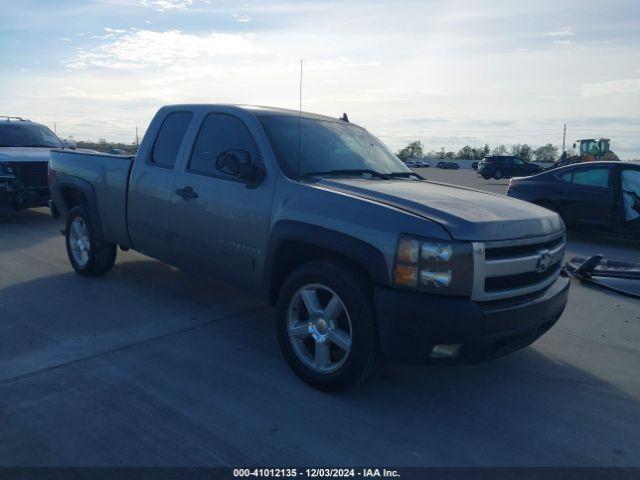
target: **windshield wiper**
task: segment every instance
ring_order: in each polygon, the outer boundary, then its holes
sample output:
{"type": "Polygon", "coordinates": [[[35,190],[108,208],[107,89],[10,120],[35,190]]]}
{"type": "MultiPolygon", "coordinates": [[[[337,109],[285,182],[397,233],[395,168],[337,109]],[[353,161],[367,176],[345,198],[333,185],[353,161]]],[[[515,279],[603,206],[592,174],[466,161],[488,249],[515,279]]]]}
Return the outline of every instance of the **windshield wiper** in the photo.
{"type": "Polygon", "coordinates": [[[31,144],[29,145],[24,145],[21,147],[28,148],[60,148],[52,145],[36,144],[31,144]]]}
{"type": "Polygon", "coordinates": [[[374,170],[366,169],[334,169],[336,170],[322,171],[312,172],[308,172],[304,174],[305,177],[309,176],[328,175],[363,175],[367,174],[375,177],[387,180],[391,177],[388,175],[374,170]]]}

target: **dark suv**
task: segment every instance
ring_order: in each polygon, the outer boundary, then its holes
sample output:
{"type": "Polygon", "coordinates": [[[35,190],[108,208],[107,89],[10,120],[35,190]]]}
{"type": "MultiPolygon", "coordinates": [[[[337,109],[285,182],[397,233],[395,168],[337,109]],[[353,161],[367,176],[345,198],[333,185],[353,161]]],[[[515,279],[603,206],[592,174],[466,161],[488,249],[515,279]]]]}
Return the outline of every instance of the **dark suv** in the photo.
{"type": "Polygon", "coordinates": [[[521,176],[527,176],[539,173],[543,171],[542,167],[533,163],[525,161],[515,156],[487,156],[479,163],[477,171],[483,178],[487,179],[491,178],[498,179],[506,177],[521,176]]]}

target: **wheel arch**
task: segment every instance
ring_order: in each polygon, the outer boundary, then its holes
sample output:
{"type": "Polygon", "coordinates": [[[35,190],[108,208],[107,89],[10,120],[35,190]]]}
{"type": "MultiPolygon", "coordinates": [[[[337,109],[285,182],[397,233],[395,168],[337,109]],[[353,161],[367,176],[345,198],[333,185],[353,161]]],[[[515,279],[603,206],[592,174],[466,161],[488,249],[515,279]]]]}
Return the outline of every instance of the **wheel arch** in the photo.
{"type": "Polygon", "coordinates": [[[265,267],[263,277],[264,293],[268,302],[273,306],[276,301],[281,287],[289,275],[302,264],[318,260],[326,260],[338,262],[347,265],[365,275],[372,283],[387,284],[389,275],[385,258],[382,252],[372,245],[364,241],[348,235],[318,226],[294,221],[281,221],[274,226],[266,255],[265,267]]]}
{"type": "Polygon", "coordinates": [[[81,179],[65,179],[59,181],[56,186],[59,192],[61,202],[62,200],[65,217],[74,206],[85,205],[88,210],[89,215],[97,236],[103,238],[103,232],[98,207],[97,198],[94,189],[89,182],[81,179]]]}

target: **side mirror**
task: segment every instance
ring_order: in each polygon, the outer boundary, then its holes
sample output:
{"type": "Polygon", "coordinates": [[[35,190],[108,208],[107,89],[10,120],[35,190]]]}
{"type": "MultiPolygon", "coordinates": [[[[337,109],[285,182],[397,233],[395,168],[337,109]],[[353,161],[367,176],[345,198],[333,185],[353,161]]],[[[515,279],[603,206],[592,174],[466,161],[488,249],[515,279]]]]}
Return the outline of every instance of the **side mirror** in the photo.
{"type": "Polygon", "coordinates": [[[251,185],[255,186],[261,181],[264,176],[264,167],[251,164],[251,156],[249,152],[238,149],[231,149],[223,152],[216,158],[216,168],[222,172],[237,177],[251,185]]]}
{"type": "Polygon", "coordinates": [[[63,140],[63,142],[66,148],[73,150],[77,149],[77,143],[71,140],[63,140]]]}

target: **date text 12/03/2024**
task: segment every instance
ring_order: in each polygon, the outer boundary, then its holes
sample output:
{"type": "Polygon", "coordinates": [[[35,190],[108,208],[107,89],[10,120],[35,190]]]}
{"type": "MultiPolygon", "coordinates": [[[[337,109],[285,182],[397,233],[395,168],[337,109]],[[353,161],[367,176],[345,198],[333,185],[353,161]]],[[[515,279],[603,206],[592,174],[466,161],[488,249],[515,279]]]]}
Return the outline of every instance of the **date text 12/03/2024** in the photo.
{"type": "Polygon", "coordinates": [[[358,469],[350,468],[346,469],[332,468],[309,468],[305,469],[289,468],[284,468],[280,469],[276,468],[256,469],[233,469],[233,477],[284,477],[329,478],[356,477],[371,478],[398,478],[400,475],[397,470],[382,468],[366,468],[358,469]]]}

